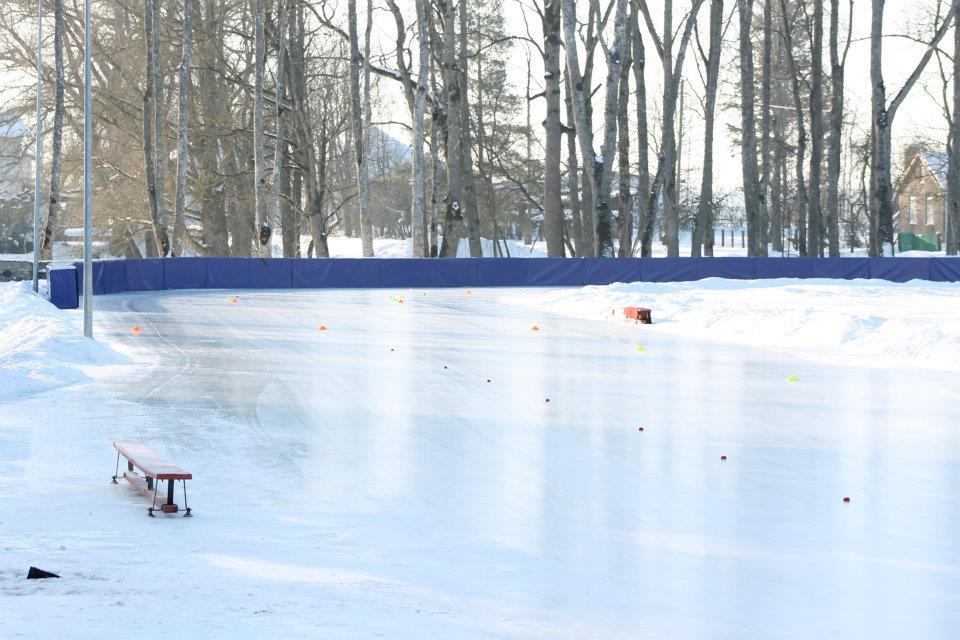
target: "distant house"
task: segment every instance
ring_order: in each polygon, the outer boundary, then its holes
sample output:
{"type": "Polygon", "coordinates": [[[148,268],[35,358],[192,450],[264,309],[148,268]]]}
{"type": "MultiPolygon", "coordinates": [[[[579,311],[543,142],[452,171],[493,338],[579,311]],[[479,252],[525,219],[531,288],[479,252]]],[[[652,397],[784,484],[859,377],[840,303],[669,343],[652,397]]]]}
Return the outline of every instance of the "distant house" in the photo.
{"type": "Polygon", "coordinates": [[[0,199],[13,197],[32,187],[33,177],[33,155],[29,145],[30,131],[24,126],[16,115],[10,112],[0,111],[0,199]]]}
{"type": "Polygon", "coordinates": [[[904,158],[905,168],[897,187],[894,226],[896,233],[901,236],[899,244],[901,250],[918,249],[937,250],[944,235],[946,222],[947,188],[947,171],[948,159],[945,153],[914,147],[909,148],[904,158]]]}

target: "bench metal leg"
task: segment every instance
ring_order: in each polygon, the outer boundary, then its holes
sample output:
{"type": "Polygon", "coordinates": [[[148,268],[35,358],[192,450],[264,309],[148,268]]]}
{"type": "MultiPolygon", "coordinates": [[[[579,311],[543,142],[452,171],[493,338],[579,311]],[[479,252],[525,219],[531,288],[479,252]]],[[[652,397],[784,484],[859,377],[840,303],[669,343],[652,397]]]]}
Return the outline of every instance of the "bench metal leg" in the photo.
{"type": "Polygon", "coordinates": [[[188,505],[187,499],[186,486],[186,480],[182,480],[183,484],[184,504],[185,508],[185,512],[184,517],[192,517],[191,510],[188,505]]]}
{"type": "Polygon", "coordinates": [[[115,473],[112,477],[112,484],[118,484],[117,479],[117,478],[119,474],[119,468],[120,454],[118,450],[117,459],[115,473]]]}
{"type": "MultiPolygon", "coordinates": [[[[153,482],[153,487],[152,487],[154,491],[152,505],[148,509],[148,515],[151,517],[155,517],[153,511],[156,506],[157,492],[157,484],[153,482]]],[[[148,476],[147,478],[148,483],[153,479],[148,476]]]]}

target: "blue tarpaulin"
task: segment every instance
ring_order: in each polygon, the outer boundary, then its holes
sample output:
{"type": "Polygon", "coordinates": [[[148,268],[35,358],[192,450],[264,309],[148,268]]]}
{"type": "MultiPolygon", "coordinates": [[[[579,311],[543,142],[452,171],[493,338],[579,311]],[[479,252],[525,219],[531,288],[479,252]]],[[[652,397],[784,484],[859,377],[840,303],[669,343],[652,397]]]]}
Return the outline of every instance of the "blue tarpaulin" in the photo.
{"type": "Polygon", "coordinates": [[[582,259],[553,258],[529,259],[527,284],[534,286],[582,286],[584,282],[584,271],[582,259]]]}
{"type": "Polygon", "coordinates": [[[689,258],[641,258],[640,275],[642,282],[674,282],[698,280],[700,277],[697,262],[689,258]]]}
{"type": "Polygon", "coordinates": [[[243,289],[251,287],[250,270],[252,261],[260,259],[256,258],[239,258],[211,257],[206,259],[206,271],[205,288],[243,289]]]}
{"type": "Polygon", "coordinates": [[[640,259],[632,258],[615,259],[601,258],[585,258],[581,260],[584,274],[583,285],[605,285],[620,282],[635,282],[641,280],[640,267],[640,259]]]}
{"type": "Polygon", "coordinates": [[[431,260],[421,258],[397,259],[383,260],[380,265],[380,286],[387,288],[426,287],[432,286],[430,274],[432,267],[431,260]]]}
{"type": "Polygon", "coordinates": [[[943,282],[960,282],[960,257],[952,258],[937,258],[930,260],[930,279],[934,281],[943,282]]]}
{"type": "Polygon", "coordinates": [[[533,259],[493,258],[484,258],[479,260],[478,274],[479,286],[528,286],[529,262],[533,259]]]}
{"type": "Polygon", "coordinates": [[[915,279],[928,280],[930,276],[930,261],[922,258],[870,258],[870,278],[881,279],[896,282],[905,282],[915,279]]]}
{"type": "Polygon", "coordinates": [[[292,288],[292,259],[286,258],[261,258],[250,260],[250,287],[255,288],[292,288]]]}
{"type": "MultiPolygon", "coordinates": [[[[872,278],[903,282],[916,278],[938,281],[960,281],[960,258],[642,258],[613,259],[601,258],[571,259],[548,258],[376,259],[286,259],[185,257],[179,258],[93,261],[94,294],[173,289],[229,288],[374,288],[512,286],[574,286],[620,282],[678,282],[714,277],[738,279],[801,278],[872,278]]],[[[68,305],[82,293],[82,262],[76,262],[74,269],[50,278],[51,298],[68,305]]]]}
{"type": "Polygon", "coordinates": [[[48,272],[50,295],[50,302],[60,309],[75,309],[79,307],[78,293],[78,289],[76,285],[76,269],[72,267],[68,268],[52,269],[48,272]]]}
{"type": "Polygon", "coordinates": [[[206,279],[206,258],[188,257],[163,259],[164,271],[164,284],[166,289],[197,289],[205,287],[206,279]]]}
{"type": "Polygon", "coordinates": [[[333,269],[333,262],[328,259],[316,259],[308,258],[292,260],[291,268],[292,274],[292,287],[297,288],[328,288],[334,286],[333,269]]]}
{"type": "Polygon", "coordinates": [[[444,260],[429,260],[431,277],[430,284],[434,287],[469,287],[478,286],[479,280],[479,259],[473,259],[444,260]]]}
{"type": "Polygon", "coordinates": [[[382,260],[373,258],[365,259],[332,259],[333,265],[334,286],[338,288],[374,288],[381,287],[381,264],[382,260]]]}
{"type": "Polygon", "coordinates": [[[144,291],[161,290],[165,289],[163,261],[159,259],[132,259],[126,261],[126,291],[144,291]]]}

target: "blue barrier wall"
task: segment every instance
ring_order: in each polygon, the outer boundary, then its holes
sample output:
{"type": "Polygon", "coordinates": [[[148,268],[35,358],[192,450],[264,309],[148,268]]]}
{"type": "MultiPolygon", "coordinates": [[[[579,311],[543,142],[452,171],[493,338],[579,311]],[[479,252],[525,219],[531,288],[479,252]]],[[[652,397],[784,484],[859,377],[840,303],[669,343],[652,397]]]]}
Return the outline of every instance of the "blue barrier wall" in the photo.
{"type": "MultiPolygon", "coordinates": [[[[943,282],[960,282],[960,258],[639,258],[617,259],[595,258],[573,259],[532,258],[396,259],[304,259],[216,258],[212,257],[93,261],[94,294],[178,289],[353,288],[469,287],[605,285],[617,282],[679,282],[714,277],[737,279],[805,278],[855,279],[869,278],[900,282],[916,279],[943,282]]],[[[78,262],[73,269],[51,271],[51,301],[61,308],[76,308],[82,287],[83,262],[78,262]]]]}

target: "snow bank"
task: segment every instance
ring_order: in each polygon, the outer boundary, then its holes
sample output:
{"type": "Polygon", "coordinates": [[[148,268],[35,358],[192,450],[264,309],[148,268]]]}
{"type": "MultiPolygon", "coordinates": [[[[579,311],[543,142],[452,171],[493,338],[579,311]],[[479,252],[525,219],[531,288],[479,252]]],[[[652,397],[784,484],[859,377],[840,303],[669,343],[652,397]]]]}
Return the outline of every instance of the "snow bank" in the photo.
{"type": "Polygon", "coordinates": [[[6,400],[86,380],[83,366],[113,364],[124,361],[123,357],[101,343],[83,337],[81,333],[71,322],[68,315],[44,299],[33,294],[30,283],[0,283],[0,401],[6,400]]]}
{"type": "MultiPolygon", "coordinates": [[[[397,239],[375,238],[374,243],[374,256],[380,258],[412,258],[412,239],[397,239]]],[[[328,244],[331,257],[340,258],[358,258],[362,257],[361,239],[357,238],[337,237],[328,237],[328,244]]],[[[522,244],[514,240],[507,240],[506,244],[510,257],[537,258],[548,256],[545,249],[522,244]]],[[[493,241],[483,237],[481,244],[483,255],[489,257],[494,256],[493,241]]],[[[458,248],[458,257],[470,257],[468,239],[461,239],[458,248]]],[[[304,248],[310,241],[306,240],[304,248]]],[[[504,241],[500,241],[501,249],[504,241]]]]}
{"type": "Polygon", "coordinates": [[[788,350],[801,350],[808,355],[827,359],[864,357],[862,364],[894,364],[960,371],[960,284],[915,281],[904,284],[862,280],[856,281],[783,279],[759,281],[738,281],[713,278],[689,283],[634,283],[526,293],[505,297],[501,301],[573,316],[625,322],[622,312],[624,306],[652,307],[654,326],[644,329],[788,350]]]}

